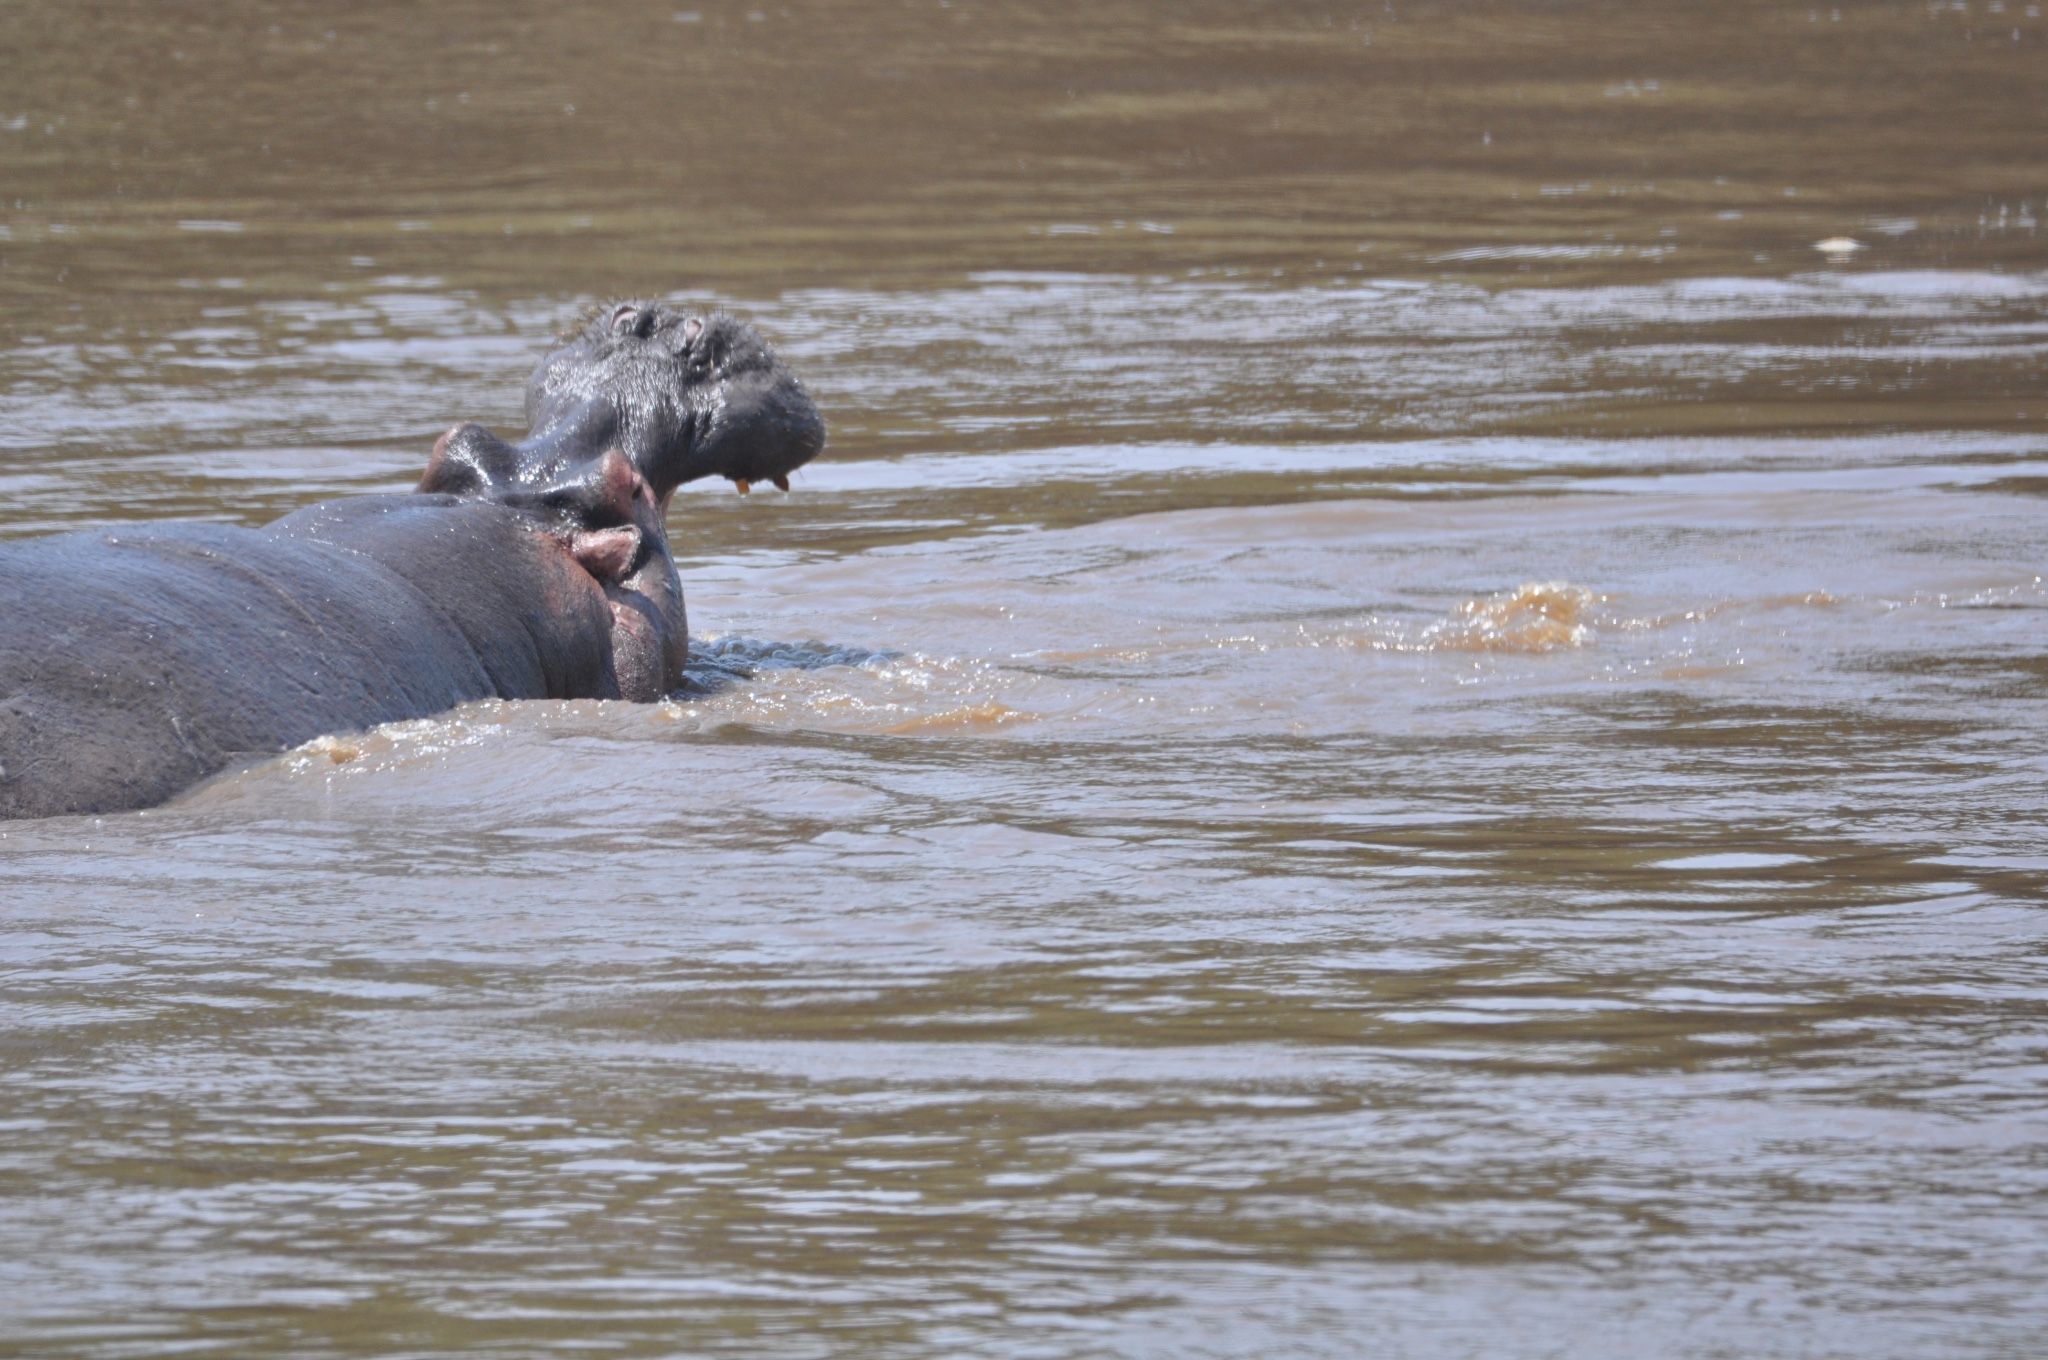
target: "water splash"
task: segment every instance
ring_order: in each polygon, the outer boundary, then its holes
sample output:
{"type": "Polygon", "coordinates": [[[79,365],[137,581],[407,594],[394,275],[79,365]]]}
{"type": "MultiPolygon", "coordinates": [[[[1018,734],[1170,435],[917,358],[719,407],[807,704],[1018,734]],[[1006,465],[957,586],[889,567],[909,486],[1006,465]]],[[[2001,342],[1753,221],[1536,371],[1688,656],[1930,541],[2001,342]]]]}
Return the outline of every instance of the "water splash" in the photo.
{"type": "Polygon", "coordinates": [[[493,699],[467,704],[440,716],[388,723],[359,732],[323,735],[290,750],[277,758],[276,769],[289,776],[330,774],[339,767],[349,767],[352,773],[390,769],[489,741],[520,725],[519,709],[506,701],[493,699]]]}
{"type": "Polygon", "coordinates": [[[1541,653],[1585,646],[1593,639],[1593,632],[1582,616],[1600,598],[1591,591],[1566,581],[1525,582],[1514,590],[1463,603],[1448,618],[1423,628],[1416,641],[1417,650],[1442,650],[1541,653]]]}
{"type": "Polygon", "coordinates": [[[898,653],[850,647],[838,647],[814,640],[793,643],[769,641],[734,635],[693,640],[683,680],[674,693],[677,698],[707,697],[725,691],[768,670],[813,670],[835,666],[862,666],[894,660],[898,653]]]}
{"type": "MultiPolygon", "coordinates": [[[[1409,620],[1377,614],[1331,629],[1297,624],[1294,645],[1402,653],[1463,652],[1539,654],[1586,647],[1596,638],[1588,613],[1609,598],[1567,581],[1525,582],[1513,589],[1464,601],[1444,616],[1418,627],[1409,620]]],[[[1660,626],[1665,621],[1607,620],[1622,627],[1660,626]]],[[[1255,637],[1219,639],[1217,645],[1248,644],[1263,647],[1255,637]]]]}

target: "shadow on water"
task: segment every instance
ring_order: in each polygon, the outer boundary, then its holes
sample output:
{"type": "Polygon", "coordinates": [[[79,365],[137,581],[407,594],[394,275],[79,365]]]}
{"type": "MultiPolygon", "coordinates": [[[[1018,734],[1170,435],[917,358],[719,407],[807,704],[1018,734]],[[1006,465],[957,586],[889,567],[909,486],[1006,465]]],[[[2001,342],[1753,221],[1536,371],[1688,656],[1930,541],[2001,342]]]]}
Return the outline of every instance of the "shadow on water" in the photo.
{"type": "Polygon", "coordinates": [[[722,693],[768,672],[786,670],[811,671],[829,667],[859,667],[896,659],[899,653],[833,646],[815,641],[785,643],[735,636],[692,639],[683,683],[674,692],[676,698],[702,698],[722,693]]]}

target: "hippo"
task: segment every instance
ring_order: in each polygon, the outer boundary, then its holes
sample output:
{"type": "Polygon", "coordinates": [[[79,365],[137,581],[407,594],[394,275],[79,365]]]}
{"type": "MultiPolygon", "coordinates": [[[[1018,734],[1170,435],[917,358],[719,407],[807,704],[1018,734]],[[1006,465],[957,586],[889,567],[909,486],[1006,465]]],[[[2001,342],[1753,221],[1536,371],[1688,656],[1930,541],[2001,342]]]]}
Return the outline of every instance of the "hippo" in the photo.
{"type": "Polygon", "coordinates": [[[824,423],[800,382],[749,327],[726,314],[689,315],[653,301],[607,304],[566,335],[535,371],[526,393],[527,438],[512,443],[471,422],[440,436],[414,493],[342,498],[307,506],[260,528],[189,522],[142,523],[0,544],[0,819],[118,811],[155,805],[240,758],[286,750],[318,736],[429,715],[476,698],[656,700],[676,688],[689,653],[683,594],[664,525],[669,499],[681,483],[712,476],[780,485],[824,446],[824,423]]]}

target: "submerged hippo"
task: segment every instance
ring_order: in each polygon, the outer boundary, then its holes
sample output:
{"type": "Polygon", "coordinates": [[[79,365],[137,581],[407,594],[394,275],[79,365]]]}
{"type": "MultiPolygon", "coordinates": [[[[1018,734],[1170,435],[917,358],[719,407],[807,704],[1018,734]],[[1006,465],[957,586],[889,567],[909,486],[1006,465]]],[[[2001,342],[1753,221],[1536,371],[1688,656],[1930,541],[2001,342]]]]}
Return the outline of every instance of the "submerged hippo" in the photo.
{"type": "Polygon", "coordinates": [[[476,424],[460,424],[439,439],[417,493],[348,498],[311,505],[258,530],[208,523],[144,523],[0,545],[0,819],[110,811],[153,805],[246,754],[277,752],[322,734],[433,714],[482,697],[655,699],[675,688],[688,654],[682,591],[665,533],[665,507],[678,484],[706,476],[779,483],[822,448],[825,427],[801,385],[751,330],[729,316],[689,316],[656,303],[626,302],[607,306],[542,362],[527,388],[528,438],[511,444],[476,424]]]}

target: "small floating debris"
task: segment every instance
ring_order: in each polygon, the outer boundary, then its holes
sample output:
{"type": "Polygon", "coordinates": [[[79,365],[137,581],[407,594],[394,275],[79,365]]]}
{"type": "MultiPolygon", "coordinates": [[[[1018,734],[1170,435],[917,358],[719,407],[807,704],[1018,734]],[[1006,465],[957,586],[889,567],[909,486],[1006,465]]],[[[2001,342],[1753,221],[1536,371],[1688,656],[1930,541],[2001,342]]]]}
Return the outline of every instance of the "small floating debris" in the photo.
{"type": "Polygon", "coordinates": [[[1815,243],[1813,248],[1821,252],[1833,260],[1843,260],[1866,248],[1863,242],[1848,237],[1838,236],[1828,238],[1815,243]]]}

